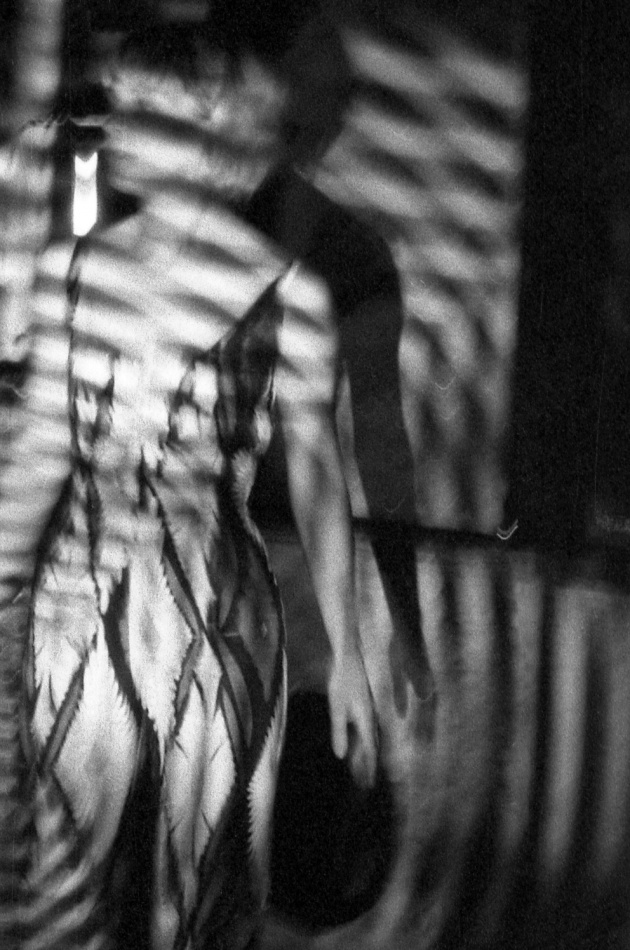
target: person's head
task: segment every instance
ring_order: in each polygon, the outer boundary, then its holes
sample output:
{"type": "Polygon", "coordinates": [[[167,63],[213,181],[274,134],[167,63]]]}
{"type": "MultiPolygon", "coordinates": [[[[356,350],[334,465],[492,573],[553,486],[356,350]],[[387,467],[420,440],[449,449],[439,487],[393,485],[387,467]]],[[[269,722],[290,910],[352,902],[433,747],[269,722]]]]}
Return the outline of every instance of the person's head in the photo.
{"type": "Polygon", "coordinates": [[[106,152],[111,180],[117,188],[143,195],[173,187],[193,188],[207,182],[231,191],[238,183],[228,181],[237,158],[233,132],[224,121],[222,105],[229,87],[232,120],[236,109],[236,82],[229,59],[221,50],[210,45],[191,28],[153,22],[126,36],[116,54],[106,66],[103,80],[111,101],[111,114],[108,119],[106,152]]]}
{"type": "Polygon", "coordinates": [[[260,5],[250,0],[212,0],[211,30],[225,48],[237,56],[242,55],[254,57],[274,79],[282,93],[278,100],[283,103],[280,119],[282,144],[286,161],[302,166],[317,162],[340,132],[353,89],[353,72],[338,29],[324,10],[324,0],[267,0],[262,17],[260,5]]]}
{"type": "Polygon", "coordinates": [[[239,14],[238,5],[231,9],[217,1],[211,18],[202,23],[173,24],[159,19],[146,20],[127,35],[107,69],[105,79],[114,111],[109,126],[113,177],[118,187],[141,192],[159,185],[201,183],[230,199],[245,198],[274,164],[289,163],[304,165],[316,160],[338,132],[350,89],[350,72],[340,39],[323,18],[304,14],[270,41],[263,31],[255,32],[239,14]]]}

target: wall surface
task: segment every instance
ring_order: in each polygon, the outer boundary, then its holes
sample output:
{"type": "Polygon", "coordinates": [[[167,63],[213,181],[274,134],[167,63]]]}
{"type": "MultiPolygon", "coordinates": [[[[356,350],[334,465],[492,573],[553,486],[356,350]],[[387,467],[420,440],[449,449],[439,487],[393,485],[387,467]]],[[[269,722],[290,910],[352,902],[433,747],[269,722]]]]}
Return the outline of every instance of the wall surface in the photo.
{"type": "MultiPolygon", "coordinates": [[[[313,903],[324,894],[330,907],[329,879],[368,890],[380,873],[380,890],[370,898],[375,906],[344,926],[329,927],[310,918],[308,934],[284,897],[271,916],[265,946],[279,950],[473,948],[532,950],[550,946],[576,950],[599,947],[626,948],[630,943],[630,575],[626,558],[600,554],[578,562],[459,539],[423,539],[415,545],[415,565],[424,639],[437,689],[432,699],[417,695],[407,675],[407,705],[397,703],[397,642],[369,534],[357,536],[357,572],[363,645],[382,732],[382,758],[393,803],[393,818],[382,795],[369,805],[388,832],[393,853],[374,832],[365,831],[364,800],[346,790],[322,818],[310,787],[289,788],[291,778],[303,772],[314,747],[305,731],[302,749],[293,745],[278,796],[290,795],[298,828],[318,821],[327,849],[310,881],[313,903]],[[354,834],[347,836],[348,814],[357,816],[354,834]],[[381,854],[375,856],[369,845],[378,838],[381,854]]],[[[272,538],[271,553],[286,600],[292,690],[324,690],[326,673],[325,643],[298,546],[288,536],[272,538]]],[[[344,788],[323,752],[319,766],[334,788],[344,788]]],[[[275,837],[281,843],[291,832],[291,818],[284,809],[275,837]]],[[[279,874],[305,873],[283,853],[279,874]]]]}
{"type": "MultiPolygon", "coordinates": [[[[511,3],[486,4],[466,13],[459,4],[427,5],[397,3],[345,28],[344,40],[357,76],[356,94],[340,136],[325,159],[315,183],[353,215],[362,227],[361,241],[384,238],[399,277],[402,298],[347,314],[341,332],[348,372],[340,409],[355,515],[418,521],[423,525],[493,532],[502,518],[505,480],[502,464],[509,413],[512,357],[515,343],[519,253],[518,232],[528,83],[523,41],[523,10],[511,3]]],[[[362,266],[350,252],[338,261],[341,270],[362,266]]]]}

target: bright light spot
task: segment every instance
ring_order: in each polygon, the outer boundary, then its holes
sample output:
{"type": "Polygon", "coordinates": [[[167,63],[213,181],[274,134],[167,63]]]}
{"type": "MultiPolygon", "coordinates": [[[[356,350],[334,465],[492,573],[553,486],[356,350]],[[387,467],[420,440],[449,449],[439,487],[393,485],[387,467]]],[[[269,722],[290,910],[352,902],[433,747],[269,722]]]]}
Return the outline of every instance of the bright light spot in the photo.
{"type": "Polygon", "coordinates": [[[96,152],[85,161],[76,155],[74,166],[75,172],[73,206],[73,233],[77,236],[82,236],[88,233],[97,220],[97,177],[98,153],[96,152]]]}

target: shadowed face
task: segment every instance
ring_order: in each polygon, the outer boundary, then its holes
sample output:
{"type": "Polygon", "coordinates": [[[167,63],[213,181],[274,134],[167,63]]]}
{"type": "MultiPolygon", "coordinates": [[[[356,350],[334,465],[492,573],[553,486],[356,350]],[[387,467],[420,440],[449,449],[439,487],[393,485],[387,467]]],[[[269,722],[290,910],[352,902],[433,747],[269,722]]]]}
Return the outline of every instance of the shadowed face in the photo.
{"type": "Polygon", "coordinates": [[[351,94],[352,78],[350,66],[339,34],[325,20],[314,18],[299,33],[279,67],[286,78],[287,94],[283,110],[283,133],[292,162],[304,168],[320,159],[340,132],[351,94]]]}
{"type": "Polygon", "coordinates": [[[318,161],[340,131],[351,90],[351,70],[340,34],[322,17],[314,17],[302,26],[284,54],[268,60],[254,52],[240,57],[236,76],[230,69],[226,56],[216,51],[193,51],[198,79],[187,81],[149,67],[144,68],[125,60],[109,70],[103,81],[109,91],[115,115],[108,121],[109,156],[113,183],[120,189],[145,196],[157,187],[164,188],[175,178],[185,185],[205,183],[206,188],[216,191],[219,196],[241,200],[253,192],[267,172],[280,163],[291,163],[304,170],[318,161]]]}
{"type": "Polygon", "coordinates": [[[123,65],[110,73],[106,80],[114,112],[107,123],[107,150],[112,183],[122,190],[148,197],[156,188],[181,187],[199,187],[229,198],[242,197],[255,189],[268,170],[282,157],[281,128],[286,94],[281,84],[252,58],[244,61],[238,77],[232,79],[220,63],[204,80],[191,83],[170,75],[155,75],[141,68],[123,65]]]}

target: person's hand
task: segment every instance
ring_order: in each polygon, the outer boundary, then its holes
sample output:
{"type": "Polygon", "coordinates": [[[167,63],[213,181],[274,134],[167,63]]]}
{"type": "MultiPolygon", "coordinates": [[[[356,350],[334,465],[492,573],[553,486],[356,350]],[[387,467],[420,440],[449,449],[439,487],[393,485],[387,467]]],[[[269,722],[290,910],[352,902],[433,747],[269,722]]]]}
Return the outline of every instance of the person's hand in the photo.
{"type": "Polygon", "coordinates": [[[333,751],[338,758],[348,757],[350,769],[357,784],[362,787],[372,787],[375,781],[377,762],[377,726],[373,699],[361,653],[358,647],[333,660],[328,686],[328,696],[331,725],[333,751]]]}

